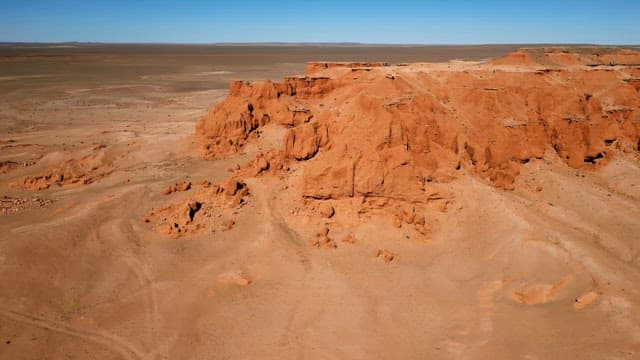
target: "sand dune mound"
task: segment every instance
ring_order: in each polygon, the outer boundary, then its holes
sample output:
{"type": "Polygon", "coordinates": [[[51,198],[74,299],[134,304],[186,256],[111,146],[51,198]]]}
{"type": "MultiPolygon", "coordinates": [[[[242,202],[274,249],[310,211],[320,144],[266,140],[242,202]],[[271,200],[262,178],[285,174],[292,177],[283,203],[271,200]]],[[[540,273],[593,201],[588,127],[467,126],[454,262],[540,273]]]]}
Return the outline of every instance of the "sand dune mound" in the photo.
{"type": "Polygon", "coordinates": [[[536,52],[521,50],[486,64],[452,63],[447,67],[424,64],[397,66],[370,64],[310,63],[309,70],[313,75],[285,78],[283,83],[233,81],[228,97],[210,110],[196,127],[205,158],[221,158],[236,153],[248,142],[258,137],[260,128],[273,122],[289,129],[280,149],[264,156],[263,167],[273,171],[284,168],[282,164],[300,164],[303,168],[302,196],[309,199],[380,198],[418,204],[425,204],[449,196],[442,186],[463,174],[469,173],[500,188],[512,189],[522,165],[534,158],[554,157],[574,168],[596,169],[620,152],[637,152],[640,133],[640,94],[628,79],[638,76],[635,65],[618,65],[605,68],[592,67],[590,61],[601,57],[600,63],[635,63],[640,53],[628,50],[567,54],[556,51],[536,52]],[[547,55],[578,66],[541,72],[538,59],[547,55]],[[269,162],[279,165],[269,167],[269,162]]]}

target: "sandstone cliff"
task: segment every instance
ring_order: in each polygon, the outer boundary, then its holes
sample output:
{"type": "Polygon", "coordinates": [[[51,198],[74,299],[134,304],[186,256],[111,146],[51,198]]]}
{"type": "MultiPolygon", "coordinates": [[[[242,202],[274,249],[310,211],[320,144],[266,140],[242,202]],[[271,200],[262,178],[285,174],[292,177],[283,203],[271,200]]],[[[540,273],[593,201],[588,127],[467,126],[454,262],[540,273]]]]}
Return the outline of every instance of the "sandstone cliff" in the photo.
{"type": "Polygon", "coordinates": [[[637,151],[640,128],[640,97],[637,80],[640,76],[640,53],[629,50],[603,51],[593,54],[539,49],[534,51],[522,50],[488,63],[390,65],[383,63],[309,63],[307,76],[286,78],[283,83],[263,82],[234,82],[226,99],[212,109],[198,124],[197,133],[203,143],[204,158],[222,158],[235,152],[258,134],[256,130],[271,122],[289,128],[280,156],[285,160],[304,161],[304,196],[319,199],[359,196],[386,197],[414,202],[427,202],[432,184],[449,182],[465,169],[498,187],[511,189],[521,166],[532,158],[542,158],[547,151],[575,168],[595,168],[606,162],[619,151],[637,151]]]}

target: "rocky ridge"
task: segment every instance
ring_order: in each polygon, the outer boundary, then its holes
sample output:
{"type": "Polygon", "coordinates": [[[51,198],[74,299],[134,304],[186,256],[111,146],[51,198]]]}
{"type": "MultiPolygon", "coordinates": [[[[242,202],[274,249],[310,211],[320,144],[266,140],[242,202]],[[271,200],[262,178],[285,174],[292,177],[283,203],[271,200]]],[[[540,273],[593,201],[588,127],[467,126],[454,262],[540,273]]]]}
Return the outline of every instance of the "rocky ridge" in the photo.
{"type": "Polygon", "coordinates": [[[359,199],[360,208],[394,208],[395,224],[411,223],[419,233],[428,234],[423,212],[430,206],[444,212],[455,199],[447,184],[468,173],[500,189],[513,190],[522,166],[533,159],[554,158],[575,169],[596,170],[619,153],[636,154],[640,145],[640,53],[632,50],[603,49],[591,51],[556,49],[524,49],[492,61],[475,63],[453,62],[442,64],[330,63],[309,63],[306,76],[286,77],[282,83],[236,81],[231,84],[228,97],[212,108],[196,126],[204,159],[219,159],[238,153],[248,143],[260,137],[261,129],[271,124],[288,129],[279,147],[258,155],[240,171],[245,177],[268,173],[282,175],[299,166],[303,173],[298,190],[304,207],[317,201],[359,199]]]}

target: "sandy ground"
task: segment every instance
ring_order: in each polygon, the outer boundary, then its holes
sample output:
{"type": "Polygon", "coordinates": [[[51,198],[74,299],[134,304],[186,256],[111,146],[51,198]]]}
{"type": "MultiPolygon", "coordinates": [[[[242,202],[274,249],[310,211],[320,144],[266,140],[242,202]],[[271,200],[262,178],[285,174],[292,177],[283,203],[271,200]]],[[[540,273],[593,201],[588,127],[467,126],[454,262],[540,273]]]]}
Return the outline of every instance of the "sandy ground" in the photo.
{"type": "MultiPolygon", "coordinates": [[[[252,195],[229,230],[201,233],[177,239],[161,236],[144,221],[149,211],[187,193],[163,195],[165,188],[182,180],[219,182],[252,154],[269,147],[268,140],[248,147],[246,153],[223,160],[202,161],[193,136],[197,119],[225,96],[229,79],[281,78],[285,74],[299,73],[318,49],[290,58],[273,49],[255,56],[261,61],[237,63],[238,53],[171,55],[134,54],[106,49],[88,54],[12,50],[0,59],[0,162],[6,165],[0,169],[0,357],[8,359],[87,358],[163,359],[347,358],[412,359],[634,359],[640,356],[640,169],[636,158],[618,157],[599,172],[577,171],[555,161],[534,160],[524,166],[515,191],[502,191],[470,177],[451,184],[463,197],[450,212],[440,215],[431,241],[413,241],[403,230],[388,226],[390,219],[376,217],[351,230],[357,240],[330,251],[314,248],[285,218],[292,195],[276,181],[247,179],[252,195]],[[99,151],[87,182],[32,191],[9,185],[71,159],[79,159],[99,151]],[[395,254],[390,264],[376,255],[379,248],[395,254]]],[[[336,60],[357,56],[362,49],[346,50],[336,60]]],[[[384,59],[384,52],[369,54],[368,60],[384,59]]],[[[405,61],[415,61],[415,50],[405,61]]],[[[493,57],[511,49],[500,48],[493,57]]]]}

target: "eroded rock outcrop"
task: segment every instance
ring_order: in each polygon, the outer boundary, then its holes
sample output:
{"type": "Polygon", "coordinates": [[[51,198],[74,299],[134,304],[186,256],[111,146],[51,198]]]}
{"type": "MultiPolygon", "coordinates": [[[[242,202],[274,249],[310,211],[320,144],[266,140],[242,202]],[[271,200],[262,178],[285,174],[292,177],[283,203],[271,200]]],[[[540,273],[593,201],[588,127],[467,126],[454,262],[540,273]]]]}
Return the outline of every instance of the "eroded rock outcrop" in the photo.
{"type": "Polygon", "coordinates": [[[290,130],[289,131],[285,139],[285,155],[289,158],[297,160],[307,160],[311,158],[317,153],[320,148],[328,143],[328,130],[326,126],[318,123],[311,124],[305,124],[290,130]]]}
{"type": "Polygon", "coordinates": [[[18,187],[34,191],[39,191],[47,189],[53,186],[58,186],[62,187],[91,184],[111,174],[114,170],[112,157],[104,151],[96,151],[82,157],[67,160],[36,175],[27,177],[20,181],[10,184],[14,187],[18,187]]]}
{"type": "Polygon", "coordinates": [[[163,191],[163,195],[167,195],[171,194],[175,192],[187,191],[191,189],[192,185],[192,182],[183,180],[179,182],[169,186],[163,191]]]}
{"type": "MultiPolygon", "coordinates": [[[[281,84],[269,82],[233,82],[228,98],[212,109],[198,125],[198,133],[204,143],[204,156],[210,158],[225,156],[241,147],[258,127],[275,122],[292,128],[283,145],[285,157],[297,160],[309,160],[322,146],[331,145],[318,160],[305,165],[305,195],[318,198],[336,198],[358,194],[371,196],[414,197],[424,193],[426,182],[445,182],[456,176],[456,170],[464,166],[499,187],[510,188],[522,164],[551,150],[572,167],[592,167],[607,161],[616,148],[628,151],[637,150],[640,96],[631,79],[638,74],[638,67],[623,65],[592,69],[593,59],[603,58],[599,63],[640,63],[640,53],[628,50],[597,55],[572,54],[580,68],[568,70],[540,71],[543,65],[535,60],[540,54],[522,50],[487,64],[445,70],[420,64],[398,67],[375,67],[353,79],[352,74],[338,71],[339,63],[324,69],[320,77],[289,77],[281,84]],[[528,71],[510,69],[513,63],[526,66],[528,71]],[[385,76],[390,71],[398,75],[392,79],[385,76]]],[[[552,57],[568,55],[560,51],[543,53],[552,57]]]]}
{"type": "MultiPolygon", "coordinates": [[[[213,232],[230,230],[235,223],[233,216],[233,211],[245,205],[249,194],[248,186],[242,180],[232,177],[218,186],[206,181],[193,185],[189,182],[188,190],[194,188],[189,195],[185,196],[159,208],[150,210],[145,219],[145,223],[151,223],[157,232],[175,238],[196,233],[204,229],[209,229],[213,232]]],[[[183,195],[173,191],[164,195],[183,195]]]]}
{"type": "Polygon", "coordinates": [[[535,49],[519,51],[487,63],[413,64],[398,66],[369,64],[311,63],[307,71],[314,76],[284,78],[284,82],[234,82],[226,99],[214,107],[196,126],[205,158],[220,158],[235,153],[260,133],[255,130],[271,122],[289,128],[280,149],[267,154],[260,154],[250,165],[253,175],[287,169],[287,163],[300,165],[303,170],[300,192],[303,198],[316,201],[362,197],[364,204],[400,209],[395,213],[415,213],[415,217],[398,215],[400,226],[408,223],[424,234],[430,232],[421,211],[431,204],[444,212],[455,199],[445,185],[463,174],[471,174],[499,188],[513,189],[521,167],[532,159],[554,156],[574,168],[594,169],[609,161],[617,152],[638,152],[640,133],[640,95],[637,80],[640,76],[640,53],[629,50],[600,49],[595,52],[535,49]]]}
{"type": "Polygon", "coordinates": [[[591,48],[575,48],[552,47],[548,48],[536,48],[522,49],[509,54],[501,58],[490,61],[494,65],[540,66],[551,67],[561,67],[584,66],[592,67],[605,66],[629,66],[631,67],[640,65],[640,61],[637,51],[626,49],[601,47],[591,48]]]}
{"type": "Polygon", "coordinates": [[[248,141],[257,136],[255,131],[260,127],[273,122],[289,127],[295,127],[309,122],[314,116],[312,110],[304,104],[303,100],[318,98],[329,92],[333,85],[327,77],[287,77],[283,83],[274,83],[270,81],[256,82],[235,81],[231,83],[228,97],[223,102],[225,106],[215,106],[208,113],[206,117],[207,121],[200,121],[197,125],[196,133],[204,141],[204,157],[210,159],[216,159],[235,153],[248,141]]]}

